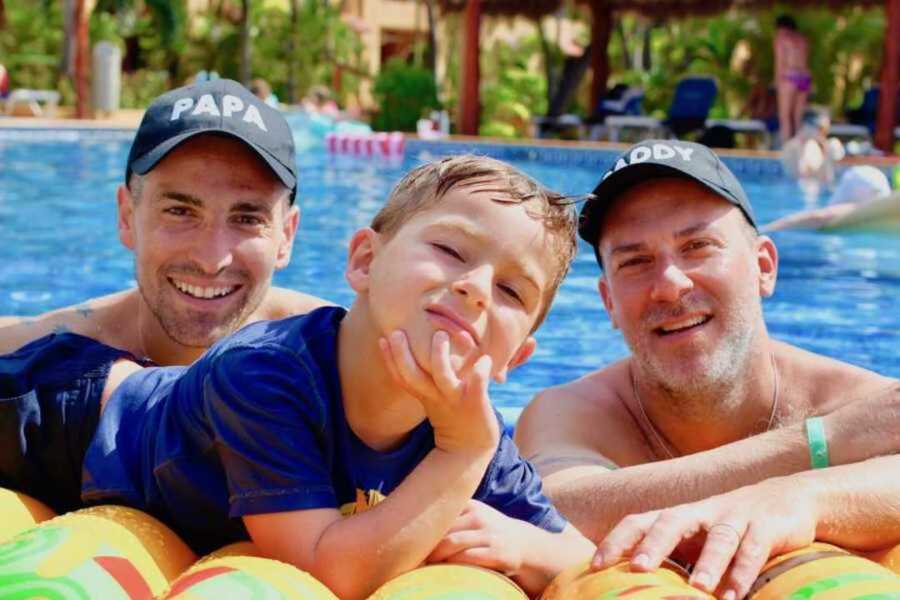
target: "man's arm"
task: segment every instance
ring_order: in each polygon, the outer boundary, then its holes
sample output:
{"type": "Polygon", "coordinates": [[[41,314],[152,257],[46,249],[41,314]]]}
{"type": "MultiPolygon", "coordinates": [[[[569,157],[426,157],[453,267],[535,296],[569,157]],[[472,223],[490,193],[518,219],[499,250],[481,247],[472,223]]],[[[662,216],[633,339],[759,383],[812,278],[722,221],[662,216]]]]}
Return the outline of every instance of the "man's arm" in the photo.
{"type": "MultiPolygon", "coordinates": [[[[543,477],[546,492],[565,516],[590,539],[597,541],[625,516],[694,501],[773,477],[786,475],[810,469],[810,461],[804,425],[799,423],[707,451],[675,459],[638,465],[612,471],[599,464],[607,459],[599,448],[613,448],[622,425],[616,424],[615,411],[585,410],[585,398],[563,397],[547,392],[536,399],[523,414],[517,427],[517,441],[524,455],[530,458],[543,477]],[[591,434],[586,433],[586,423],[595,428],[591,434]],[[574,402],[579,410],[569,410],[574,402]],[[606,427],[599,434],[597,427],[606,427]]],[[[833,465],[853,463],[875,456],[900,452],[900,385],[895,382],[870,399],[851,403],[823,417],[833,465]]]]}
{"type": "Polygon", "coordinates": [[[632,567],[641,572],[654,569],[686,539],[692,539],[698,532],[706,538],[691,576],[691,584],[711,593],[724,580],[724,590],[732,590],[735,598],[742,598],[750,588],[769,556],[786,552],[819,540],[858,550],[868,550],[889,547],[900,542],[900,476],[900,454],[772,479],[698,502],[632,516],[620,523],[600,544],[593,564],[595,568],[604,568],[617,563],[625,556],[631,556],[632,567]]]}

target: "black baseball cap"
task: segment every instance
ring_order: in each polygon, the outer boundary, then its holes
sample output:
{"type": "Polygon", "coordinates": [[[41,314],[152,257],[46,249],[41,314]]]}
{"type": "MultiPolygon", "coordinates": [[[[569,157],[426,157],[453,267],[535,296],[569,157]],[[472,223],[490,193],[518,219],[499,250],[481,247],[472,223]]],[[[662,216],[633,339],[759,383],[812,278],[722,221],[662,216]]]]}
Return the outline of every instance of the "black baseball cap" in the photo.
{"type": "Polygon", "coordinates": [[[735,176],[711,149],[701,144],[676,140],[646,140],[634,145],[618,157],[612,166],[603,176],[593,192],[593,196],[582,207],[579,220],[579,236],[593,246],[598,262],[602,264],[599,252],[599,237],[605,213],[616,198],[632,186],[653,179],[669,177],[682,177],[698,182],[739,208],[750,224],[758,229],[751,205],[742,186],[735,176]]]}
{"type": "Polygon", "coordinates": [[[126,184],[132,172],[142,175],[148,173],[171,151],[180,144],[196,135],[207,133],[219,133],[234,137],[243,142],[261,158],[290,191],[290,202],[294,202],[297,185],[297,171],[293,135],[287,122],[281,112],[263,102],[237,81],[226,79],[216,79],[178,88],[159,96],[146,110],[131,147],[126,166],[126,184]]]}

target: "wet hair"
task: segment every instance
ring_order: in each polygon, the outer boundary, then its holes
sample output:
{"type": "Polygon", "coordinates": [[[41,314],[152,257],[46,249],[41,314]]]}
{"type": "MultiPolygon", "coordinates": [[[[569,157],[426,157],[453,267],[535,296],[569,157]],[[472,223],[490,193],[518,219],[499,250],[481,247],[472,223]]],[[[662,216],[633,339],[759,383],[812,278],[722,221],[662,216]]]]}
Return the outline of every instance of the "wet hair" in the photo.
{"type": "Polygon", "coordinates": [[[796,22],[794,18],[789,15],[783,14],[776,17],[776,27],[784,28],[789,29],[793,31],[797,31],[798,27],[796,22]]]}
{"type": "Polygon", "coordinates": [[[804,110],[801,119],[801,124],[817,128],[825,126],[827,120],[830,120],[830,112],[823,108],[809,107],[804,110]]]}
{"type": "Polygon", "coordinates": [[[543,293],[541,310],[532,329],[533,332],[544,320],[557,290],[569,269],[577,250],[576,223],[573,199],[548,189],[507,163],[487,157],[471,155],[459,155],[428,163],[412,170],[393,188],[384,207],[375,216],[371,224],[372,229],[388,238],[393,237],[402,226],[417,214],[434,207],[452,189],[482,183],[496,184],[490,191],[498,193],[497,203],[528,203],[535,207],[527,214],[541,221],[548,235],[548,246],[546,251],[556,263],[553,276],[543,293]]]}

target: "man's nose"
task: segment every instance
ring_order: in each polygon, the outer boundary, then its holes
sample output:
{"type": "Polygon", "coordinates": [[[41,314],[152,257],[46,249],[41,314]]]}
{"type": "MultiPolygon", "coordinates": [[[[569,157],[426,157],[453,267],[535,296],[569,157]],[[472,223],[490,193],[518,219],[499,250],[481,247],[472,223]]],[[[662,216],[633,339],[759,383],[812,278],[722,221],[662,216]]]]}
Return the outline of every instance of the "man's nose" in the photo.
{"type": "Polygon", "coordinates": [[[208,274],[216,274],[231,265],[233,261],[233,250],[234,240],[226,227],[218,224],[210,224],[197,232],[197,237],[194,242],[191,259],[208,274]]]}
{"type": "Polygon", "coordinates": [[[693,281],[675,262],[668,261],[660,265],[656,273],[651,297],[654,301],[661,302],[677,302],[683,295],[691,290],[694,286],[693,281]]]}

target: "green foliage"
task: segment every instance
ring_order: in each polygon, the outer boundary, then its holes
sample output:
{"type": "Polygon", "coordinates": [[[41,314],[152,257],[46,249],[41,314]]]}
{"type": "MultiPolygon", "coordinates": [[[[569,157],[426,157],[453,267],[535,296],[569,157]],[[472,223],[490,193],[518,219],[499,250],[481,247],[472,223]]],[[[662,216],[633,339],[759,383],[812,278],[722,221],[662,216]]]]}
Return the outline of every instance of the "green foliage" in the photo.
{"type": "Polygon", "coordinates": [[[59,70],[63,40],[63,17],[60,2],[43,3],[30,0],[5,0],[7,26],[0,31],[0,60],[8,68],[12,88],[58,89],[59,70]]]}
{"type": "Polygon", "coordinates": [[[529,36],[514,46],[500,40],[485,55],[489,60],[484,60],[484,82],[481,89],[482,116],[479,134],[495,137],[527,137],[530,133],[531,117],[545,114],[547,107],[547,90],[546,79],[536,66],[540,61],[540,44],[537,36],[529,36]]]}
{"type": "Polygon", "coordinates": [[[437,90],[433,76],[429,71],[420,67],[408,65],[401,59],[392,59],[385,64],[376,79],[373,88],[373,94],[380,110],[373,120],[373,129],[385,131],[415,131],[417,120],[430,110],[440,108],[440,104],[437,98],[437,90]]]}

